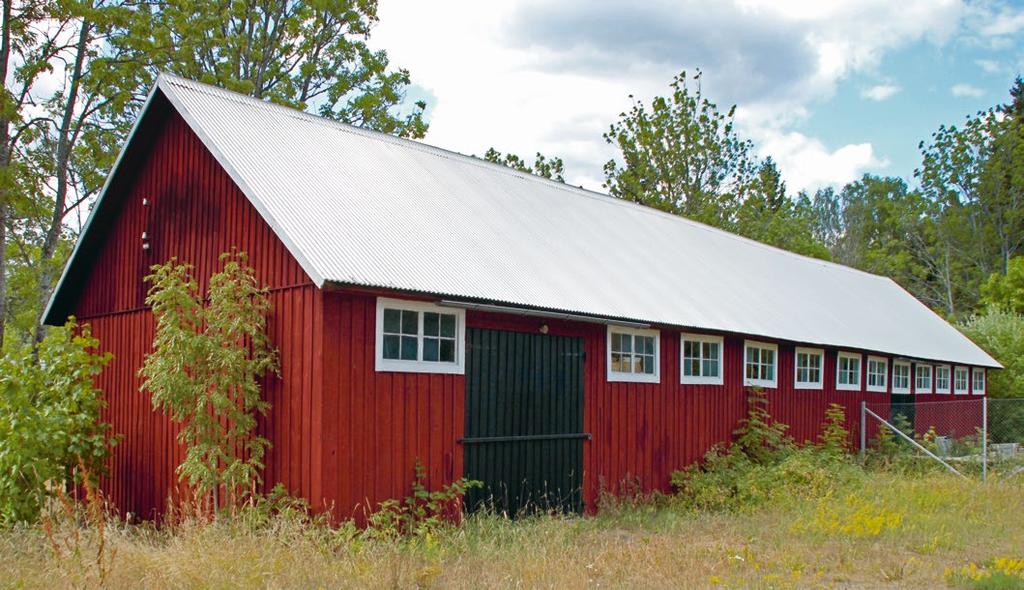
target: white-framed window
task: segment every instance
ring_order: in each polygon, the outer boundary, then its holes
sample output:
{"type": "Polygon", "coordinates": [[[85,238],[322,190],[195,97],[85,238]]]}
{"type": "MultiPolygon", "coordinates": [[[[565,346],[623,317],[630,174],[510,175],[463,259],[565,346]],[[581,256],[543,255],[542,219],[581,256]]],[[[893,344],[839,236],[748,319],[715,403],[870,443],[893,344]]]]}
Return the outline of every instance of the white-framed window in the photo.
{"type": "Polygon", "coordinates": [[[986,377],[986,373],[984,368],[974,368],[972,371],[972,393],[975,395],[985,395],[986,377]]]}
{"type": "Polygon", "coordinates": [[[884,357],[872,356],[868,356],[867,365],[867,376],[866,389],[870,392],[886,392],[888,384],[888,360],[884,357]]]}
{"type": "Polygon", "coordinates": [[[861,362],[862,358],[860,354],[839,351],[837,358],[836,389],[841,390],[859,391],[861,388],[861,362]]]}
{"type": "Polygon", "coordinates": [[[948,365],[935,365],[935,393],[940,394],[951,394],[951,367],[948,365]]]}
{"type": "Polygon", "coordinates": [[[659,330],[630,328],[610,325],[607,332],[608,367],[607,376],[608,381],[627,382],[641,382],[656,383],[660,381],[660,363],[659,359],[660,341],[660,334],[659,330]]]}
{"type": "Polygon", "coordinates": [[[914,389],[916,394],[928,394],[932,393],[932,389],[933,369],[931,365],[919,363],[915,365],[915,385],[914,389]]]}
{"type": "Polygon", "coordinates": [[[954,391],[954,395],[967,395],[969,392],[969,367],[959,366],[954,367],[954,379],[953,377],[954,391]]]}
{"type": "Polygon", "coordinates": [[[701,335],[684,333],[680,335],[681,357],[681,370],[680,375],[682,384],[723,384],[723,353],[724,345],[722,336],[701,335]]]}
{"type": "Polygon", "coordinates": [[[463,374],[465,354],[464,345],[465,323],[465,310],[441,307],[431,303],[384,298],[380,296],[377,300],[376,323],[375,367],[378,372],[405,372],[463,374]]]}
{"type": "Polygon", "coordinates": [[[823,366],[824,350],[813,348],[796,347],[794,357],[795,372],[794,377],[794,389],[823,389],[823,366]]]}
{"type": "Polygon", "coordinates": [[[892,386],[891,384],[892,393],[901,394],[909,394],[911,390],[911,365],[907,362],[898,360],[893,362],[892,386]]]}
{"type": "Polygon", "coordinates": [[[777,388],[777,364],[778,348],[775,344],[746,340],[744,344],[744,385],[769,388],[777,388]]]}

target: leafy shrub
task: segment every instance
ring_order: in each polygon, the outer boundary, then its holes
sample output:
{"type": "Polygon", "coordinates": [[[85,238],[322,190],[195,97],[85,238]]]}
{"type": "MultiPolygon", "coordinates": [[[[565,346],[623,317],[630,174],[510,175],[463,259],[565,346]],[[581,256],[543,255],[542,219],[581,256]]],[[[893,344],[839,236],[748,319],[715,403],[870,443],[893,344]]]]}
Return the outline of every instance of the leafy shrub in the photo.
{"type": "Polygon", "coordinates": [[[223,269],[210,277],[207,304],[189,265],[171,259],[167,264],[155,265],[145,280],[152,285],[145,300],[152,308],[156,323],[152,353],[146,356],[140,375],[144,378],[142,389],[151,392],[153,406],[163,410],[182,426],[178,438],[186,447],[184,459],[177,469],[179,478],[195,488],[197,497],[210,500],[216,515],[222,493],[232,509],[262,481],[263,458],[270,442],[256,433],[257,415],[266,413],[270,405],[262,398],[258,378],[277,371],[277,355],[266,333],[266,316],[270,309],[268,289],[260,286],[245,254],[234,251],[220,255],[223,269]]]}
{"type": "Polygon", "coordinates": [[[35,351],[28,347],[11,352],[0,358],[0,525],[35,520],[45,500],[75,481],[83,472],[100,473],[110,447],[116,440],[110,433],[110,426],[100,422],[100,411],[104,404],[99,390],[94,387],[94,378],[110,360],[110,353],[98,354],[98,343],[87,325],[79,328],[72,317],[62,329],[51,329],[35,351]],[[80,463],[85,469],[76,470],[80,463]]]}
{"type": "Polygon", "coordinates": [[[414,469],[415,476],[412,485],[412,494],[401,500],[387,500],[380,503],[377,511],[370,515],[365,535],[370,538],[393,540],[404,538],[425,538],[433,535],[450,524],[461,512],[461,501],[468,490],[483,486],[482,482],[462,478],[435,491],[429,491],[425,484],[426,476],[425,467],[417,460],[414,469]]]}
{"type": "Polygon", "coordinates": [[[729,447],[716,445],[705,456],[703,462],[672,474],[671,483],[677,492],[676,501],[691,509],[743,511],[768,503],[789,501],[800,498],[825,496],[861,473],[850,461],[847,453],[848,433],[844,426],[845,415],[841,405],[830,408],[823,430],[822,444],[797,447],[784,433],[787,426],[771,420],[766,407],[767,403],[762,393],[754,391],[751,396],[747,417],[735,433],[736,443],[729,447]]]}

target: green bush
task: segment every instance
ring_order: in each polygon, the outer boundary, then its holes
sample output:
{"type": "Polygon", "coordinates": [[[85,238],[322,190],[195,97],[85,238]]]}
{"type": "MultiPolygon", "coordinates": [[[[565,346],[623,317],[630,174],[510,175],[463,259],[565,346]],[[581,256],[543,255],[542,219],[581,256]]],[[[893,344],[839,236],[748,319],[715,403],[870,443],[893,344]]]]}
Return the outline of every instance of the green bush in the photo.
{"type": "Polygon", "coordinates": [[[104,404],[99,390],[94,387],[94,378],[110,360],[110,354],[97,354],[98,340],[92,336],[88,326],[78,327],[73,318],[62,328],[51,330],[35,351],[30,346],[5,354],[0,360],[0,525],[35,520],[46,498],[81,476],[80,466],[93,475],[99,474],[115,438],[110,436],[109,425],[100,422],[100,411],[104,404]]]}
{"type": "Polygon", "coordinates": [[[863,473],[853,464],[847,451],[849,434],[845,427],[845,414],[841,406],[833,405],[828,411],[821,444],[798,447],[784,434],[786,426],[770,419],[763,394],[755,390],[750,397],[748,415],[735,434],[735,442],[731,447],[715,446],[705,456],[703,462],[672,474],[671,483],[677,492],[676,501],[684,507],[700,510],[747,511],[768,503],[784,503],[795,499],[823,497],[863,473]]]}

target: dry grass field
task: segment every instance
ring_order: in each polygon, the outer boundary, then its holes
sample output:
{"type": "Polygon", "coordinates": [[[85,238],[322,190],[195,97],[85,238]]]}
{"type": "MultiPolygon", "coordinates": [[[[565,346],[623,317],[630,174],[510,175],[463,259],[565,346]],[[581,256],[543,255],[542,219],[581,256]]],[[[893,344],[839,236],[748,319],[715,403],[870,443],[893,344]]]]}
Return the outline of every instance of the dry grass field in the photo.
{"type": "Polygon", "coordinates": [[[10,588],[110,587],[115,588],[569,588],[602,587],[663,588],[697,587],[754,588],[935,588],[940,587],[1011,588],[1024,586],[1024,536],[1024,479],[983,483],[938,473],[909,476],[873,472],[820,496],[783,498],[746,510],[709,512],[692,509],[666,498],[608,506],[595,518],[541,516],[514,521],[492,516],[468,517],[461,528],[444,527],[410,538],[394,540],[368,538],[351,528],[329,529],[288,514],[258,519],[246,518],[160,529],[109,523],[101,536],[94,526],[76,526],[66,520],[53,523],[49,535],[41,525],[0,531],[0,586],[10,588]]]}

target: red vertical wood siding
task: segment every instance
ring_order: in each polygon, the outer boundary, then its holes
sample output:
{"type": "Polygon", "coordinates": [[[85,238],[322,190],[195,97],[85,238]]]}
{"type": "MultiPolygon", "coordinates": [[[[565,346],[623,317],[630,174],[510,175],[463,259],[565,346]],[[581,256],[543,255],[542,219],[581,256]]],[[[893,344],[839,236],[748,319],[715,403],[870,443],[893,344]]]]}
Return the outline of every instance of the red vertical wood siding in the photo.
{"type": "Polygon", "coordinates": [[[333,507],[335,516],[363,518],[383,500],[406,496],[410,491],[416,460],[425,467],[428,485],[436,488],[462,476],[462,447],[456,443],[464,431],[463,419],[465,380],[463,375],[400,373],[377,373],[374,368],[376,297],[367,294],[323,292],[324,411],[322,471],[324,475],[324,505],[333,507]]]}
{"type": "Polygon", "coordinates": [[[140,393],[139,369],[152,344],[153,316],[144,304],[146,286],[142,280],[151,265],[175,258],[193,265],[204,289],[207,277],[219,268],[218,255],[234,246],[248,253],[259,280],[271,287],[273,308],[268,321],[268,333],[280,352],[280,377],[265,378],[264,389],[273,409],[258,427],[273,443],[266,458],[265,485],[281,482],[293,492],[308,497],[320,496],[319,439],[322,396],[318,350],[322,312],[320,294],[276,236],[180,117],[175,115],[141,131],[140,141],[150,153],[121,192],[106,197],[118,201],[117,213],[82,288],[73,313],[91,325],[104,350],[111,352],[114,358],[97,380],[108,404],[102,415],[124,439],[115,448],[103,486],[119,509],[146,519],[158,515],[177,488],[176,467],[183,457],[175,426],[161,413],[153,411],[148,394],[140,393]],[[142,232],[147,233],[150,251],[142,249],[142,232]]]}
{"type": "MultiPolygon", "coordinates": [[[[325,442],[325,465],[325,490],[337,490],[331,498],[341,516],[361,512],[379,501],[408,493],[414,461],[418,458],[428,467],[431,484],[446,483],[462,475],[462,449],[456,442],[464,430],[464,380],[463,376],[378,373],[374,371],[375,299],[371,293],[325,293],[325,358],[338,357],[338,368],[325,361],[326,398],[338,400],[339,407],[329,409],[325,424],[336,424],[325,442]]],[[[584,500],[591,509],[602,491],[669,490],[671,472],[698,461],[714,444],[728,442],[747,410],[748,391],[743,385],[743,336],[725,335],[724,385],[680,385],[680,330],[661,329],[661,383],[608,382],[606,374],[606,326],[596,324],[467,311],[467,327],[535,332],[547,324],[550,334],[582,337],[585,343],[584,426],[594,437],[584,444],[584,500]]],[[[772,416],[790,426],[788,433],[798,441],[816,440],[830,403],[845,407],[852,445],[859,435],[860,401],[867,400],[879,412],[888,402],[888,394],[835,390],[836,350],[825,350],[823,390],[794,390],[794,345],[779,344],[778,388],[766,390],[772,416]]],[[[862,383],[865,376],[866,354],[862,363],[862,383]]]]}

